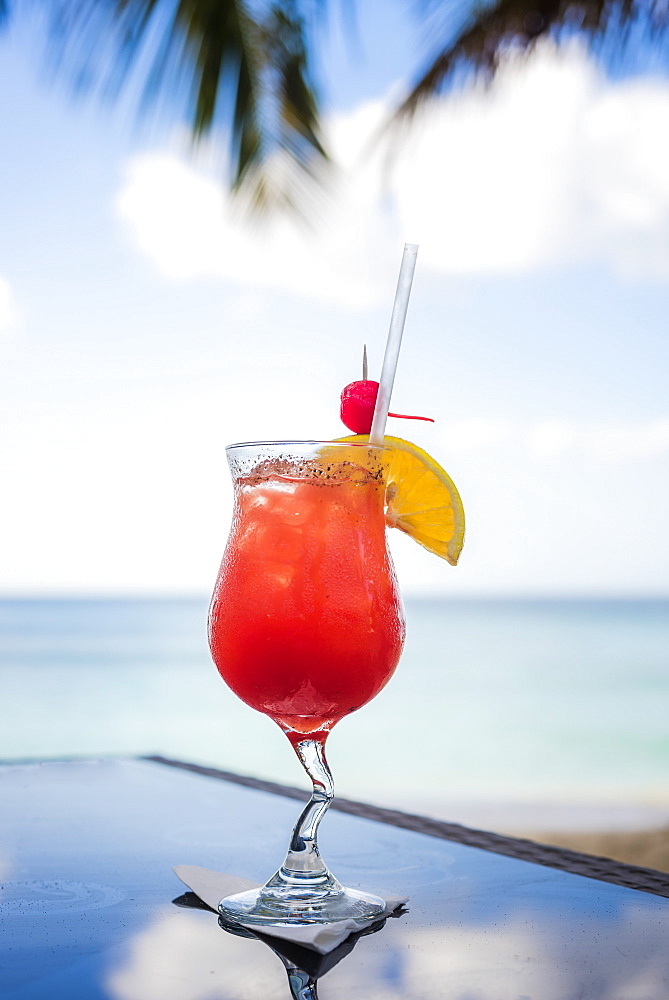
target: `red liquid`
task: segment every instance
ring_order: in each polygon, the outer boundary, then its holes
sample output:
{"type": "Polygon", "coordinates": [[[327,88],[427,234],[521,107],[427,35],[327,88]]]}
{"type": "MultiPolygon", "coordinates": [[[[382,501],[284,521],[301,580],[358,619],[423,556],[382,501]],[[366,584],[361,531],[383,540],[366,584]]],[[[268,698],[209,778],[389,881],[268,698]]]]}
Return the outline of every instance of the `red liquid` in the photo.
{"type": "Polygon", "coordinates": [[[316,477],[293,479],[278,475],[261,479],[251,476],[237,482],[237,508],[213,597],[210,616],[210,647],[219,672],[231,689],[247,704],[273,718],[289,733],[326,733],[337,720],[371,700],[389,680],[399,660],[404,638],[404,624],[394,571],[386,549],[382,486],[358,468],[355,476],[324,481],[316,477]]]}

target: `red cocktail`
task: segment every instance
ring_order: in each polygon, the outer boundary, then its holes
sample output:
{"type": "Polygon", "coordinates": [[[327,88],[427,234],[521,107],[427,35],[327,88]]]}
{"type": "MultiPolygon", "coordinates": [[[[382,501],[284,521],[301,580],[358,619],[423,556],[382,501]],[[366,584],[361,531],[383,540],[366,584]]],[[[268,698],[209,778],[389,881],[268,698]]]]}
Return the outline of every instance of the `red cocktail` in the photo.
{"type": "Polygon", "coordinates": [[[383,912],[383,900],[342,887],[322,863],[316,841],[316,829],[333,796],[332,779],[323,753],[327,734],[339,719],[365,704],[379,692],[395,670],[404,640],[404,621],[393,566],[386,548],[384,511],[385,477],[384,449],[349,443],[290,442],[231,446],[227,451],[235,486],[235,506],[232,529],[215,588],[210,613],[210,646],[220,675],[243,701],[274,719],[286,733],[314,784],[314,795],[297,822],[285,864],[261,890],[225,899],[219,908],[225,920],[249,924],[325,922],[349,917],[367,919],[383,912]]]}
{"type": "Polygon", "coordinates": [[[390,678],[398,662],[404,638],[404,622],[393,567],[385,546],[385,522],[405,532],[428,550],[456,565],[464,537],[464,514],[458,492],[449,476],[426,452],[411,443],[384,434],[418,247],[405,243],[380,382],[369,382],[365,350],[362,381],[347,386],[342,395],[341,419],[357,436],[335,442],[286,442],[234,445],[226,449],[235,485],[235,510],[232,529],[214,592],[210,616],[211,652],[221,675],[244,702],[274,719],[285,731],[313,783],[313,795],[297,821],[284,864],[261,889],[226,897],[218,906],[223,921],[250,925],[322,923],[348,919],[364,922],[382,915],[386,906],[380,898],[341,887],[321,860],[316,839],[318,826],[335,792],[324,752],[327,735],[335,723],[373,698],[390,678]]]}
{"type": "Polygon", "coordinates": [[[382,482],[370,467],[368,449],[363,449],[361,466],[332,456],[339,450],[349,456],[354,449],[329,445],[310,463],[269,462],[262,470],[236,477],[236,507],[232,530],[220,570],[211,607],[210,636],[212,655],[223,679],[244,702],[274,719],[289,734],[325,734],[339,719],[367,703],[385,685],[397,665],[405,634],[394,572],[386,548],[382,482]]]}

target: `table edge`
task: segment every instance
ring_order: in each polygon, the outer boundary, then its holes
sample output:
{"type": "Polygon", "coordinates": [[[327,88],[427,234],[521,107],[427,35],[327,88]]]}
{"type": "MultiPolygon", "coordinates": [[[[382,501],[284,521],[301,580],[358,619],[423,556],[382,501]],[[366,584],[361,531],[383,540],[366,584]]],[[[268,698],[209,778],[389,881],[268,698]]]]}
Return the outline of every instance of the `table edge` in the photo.
{"type": "MultiPolygon", "coordinates": [[[[669,898],[669,873],[616,861],[610,858],[587,854],[527,839],[501,834],[344,798],[336,797],[330,808],[344,813],[475,848],[662,897],[669,898]]],[[[112,760],[145,761],[190,772],[254,789],[306,802],[309,796],[305,789],[156,754],[135,756],[117,755],[8,759],[0,760],[0,766],[15,766],[49,763],[75,763],[112,760]]]]}
{"type": "MultiPolygon", "coordinates": [[[[530,840],[496,833],[438,820],[424,816],[372,805],[344,798],[336,797],[331,805],[332,809],[352,815],[480,849],[648,893],[669,898],[669,873],[616,861],[612,859],[583,853],[530,840]]],[[[303,801],[308,799],[308,793],[302,789],[217,768],[196,764],[159,755],[148,755],[136,758],[188,771],[251,788],[303,801]]]]}

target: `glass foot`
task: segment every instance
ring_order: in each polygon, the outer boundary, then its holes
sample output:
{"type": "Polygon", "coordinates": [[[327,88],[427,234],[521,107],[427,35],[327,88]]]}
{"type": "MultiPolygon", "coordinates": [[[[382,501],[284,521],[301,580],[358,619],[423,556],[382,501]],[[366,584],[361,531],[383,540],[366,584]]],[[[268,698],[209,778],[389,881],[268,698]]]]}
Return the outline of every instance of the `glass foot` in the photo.
{"type": "Polygon", "coordinates": [[[224,898],[217,908],[224,922],[259,927],[263,925],[286,926],[329,923],[352,918],[362,923],[380,917],[386,910],[385,900],[371,894],[341,887],[331,891],[320,891],[310,898],[303,891],[299,894],[288,891],[283,893],[267,892],[265,887],[224,898]]]}

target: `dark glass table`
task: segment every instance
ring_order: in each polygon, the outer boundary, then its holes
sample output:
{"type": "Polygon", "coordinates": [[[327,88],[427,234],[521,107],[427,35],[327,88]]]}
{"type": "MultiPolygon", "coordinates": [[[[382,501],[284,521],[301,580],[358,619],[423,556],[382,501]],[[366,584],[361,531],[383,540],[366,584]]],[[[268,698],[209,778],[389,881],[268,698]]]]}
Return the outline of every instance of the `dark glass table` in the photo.
{"type": "Polygon", "coordinates": [[[286,970],[292,970],[294,995],[314,996],[313,981],[322,1000],[653,1000],[669,999],[669,876],[482,833],[345,803],[327,816],[321,830],[322,852],[340,880],[386,895],[409,895],[408,911],[369,934],[350,940],[324,961],[300,948],[279,956],[263,939],[238,937],[220,928],[215,913],[202,909],[170,870],[175,863],[194,864],[262,882],[281,861],[297,810],[292,791],[151,760],[111,759],[0,766],[0,996],[9,1000],[271,1000],[291,997],[286,970]]]}

